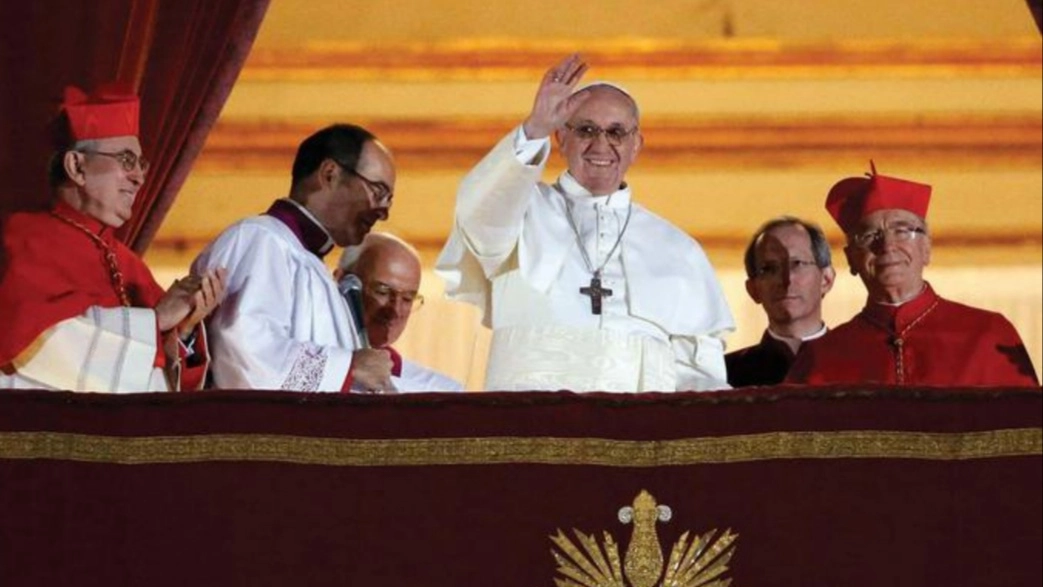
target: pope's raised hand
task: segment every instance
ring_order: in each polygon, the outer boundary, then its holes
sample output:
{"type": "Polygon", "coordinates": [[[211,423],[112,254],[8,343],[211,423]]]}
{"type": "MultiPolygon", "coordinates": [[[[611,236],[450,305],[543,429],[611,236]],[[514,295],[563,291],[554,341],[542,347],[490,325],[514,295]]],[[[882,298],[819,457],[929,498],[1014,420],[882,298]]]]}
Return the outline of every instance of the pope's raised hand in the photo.
{"type": "Polygon", "coordinates": [[[548,70],[542,79],[535,98],[532,111],[523,124],[524,133],[528,139],[538,139],[546,137],[566,123],[583,101],[589,97],[588,92],[572,93],[588,67],[578,54],[572,54],[548,70]]]}

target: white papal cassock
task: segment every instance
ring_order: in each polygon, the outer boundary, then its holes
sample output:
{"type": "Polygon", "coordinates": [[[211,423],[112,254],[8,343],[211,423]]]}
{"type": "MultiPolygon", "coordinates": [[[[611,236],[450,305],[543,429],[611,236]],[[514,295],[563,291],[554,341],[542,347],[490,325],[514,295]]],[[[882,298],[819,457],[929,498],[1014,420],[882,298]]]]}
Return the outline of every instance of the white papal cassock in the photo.
{"type": "Polygon", "coordinates": [[[527,140],[521,128],[507,136],[465,177],[459,189],[454,228],[436,264],[436,271],[445,279],[448,297],[477,305],[483,312],[483,324],[493,329],[485,387],[494,390],[650,391],[726,389],[723,336],[734,329],[734,322],[711,265],[695,239],[632,201],[629,186],[607,196],[593,196],[566,172],[552,186],[539,181],[550,152],[549,139],[527,140]],[[602,286],[613,291],[603,301],[602,315],[592,314],[590,298],[580,294],[580,288],[590,286],[591,273],[579,251],[580,240],[595,268],[604,263],[602,286]],[[616,252],[609,256],[624,225],[624,235],[616,252]]]}
{"type": "Polygon", "coordinates": [[[340,391],[350,368],[353,352],[360,344],[346,304],[328,270],[320,258],[305,248],[292,230],[280,220],[268,214],[242,220],[224,231],[193,263],[193,271],[200,274],[207,269],[224,266],[228,271],[226,300],[214,311],[208,322],[214,382],[220,388],[247,388],[304,391],[340,391]]]}
{"type": "Polygon", "coordinates": [[[403,393],[418,392],[454,392],[463,391],[462,384],[443,374],[407,359],[403,359],[401,373],[390,378],[395,389],[403,393]]]}

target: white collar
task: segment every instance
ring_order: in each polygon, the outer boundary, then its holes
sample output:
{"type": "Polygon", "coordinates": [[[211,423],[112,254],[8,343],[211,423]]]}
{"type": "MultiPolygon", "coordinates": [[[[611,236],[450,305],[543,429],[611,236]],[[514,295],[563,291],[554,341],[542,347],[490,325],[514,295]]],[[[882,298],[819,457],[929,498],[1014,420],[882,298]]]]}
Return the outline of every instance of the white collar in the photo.
{"type": "Polygon", "coordinates": [[[875,303],[885,306],[894,307],[899,307],[911,301],[916,299],[922,295],[926,291],[927,287],[927,283],[925,280],[921,289],[918,293],[907,299],[902,301],[898,302],[876,301],[875,303]]]}
{"type": "Polygon", "coordinates": [[[576,206],[582,206],[591,208],[598,204],[617,209],[626,209],[631,204],[631,191],[629,185],[625,184],[618,190],[611,194],[595,196],[586,188],[579,183],[567,170],[559,177],[557,185],[561,193],[576,206]]]}
{"type": "Polygon", "coordinates": [[[801,337],[791,337],[778,334],[773,332],[769,325],[766,332],[774,339],[787,345],[794,354],[798,351],[802,343],[819,338],[825,335],[828,330],[824,322],[819,329],[808,335],[801,337]]]}

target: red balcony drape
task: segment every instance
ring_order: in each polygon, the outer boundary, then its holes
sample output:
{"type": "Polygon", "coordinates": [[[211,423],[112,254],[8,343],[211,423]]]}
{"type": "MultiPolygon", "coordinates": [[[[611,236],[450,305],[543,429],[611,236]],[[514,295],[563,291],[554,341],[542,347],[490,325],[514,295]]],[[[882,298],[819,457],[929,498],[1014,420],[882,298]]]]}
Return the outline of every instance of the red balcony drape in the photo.
{"type": "MultiPolygon", "coordinates": [[[[243,391],[123,396],[0,390],[0,586],[145,585],[156,587],[199,585],[304,586],[551,587],[559,577],[550,539],[561,529],[582,553],[573,528],[593,536],[601,549],[611,535],[621,558],[632,563],[670,552],[681,539],[716,531],[738,533],[724,577],[739,586],[958,587],[1040,585],[1043,511],[1041,428],[1043,397],[1038,389],[795,388],[791,386],[711,393],[641,394],[505,393],[366,395],[243,391]],[[639,541],[618,513],[644,489],[673,515],[644,525],[659,542],[639,541]]],[[[626,587],[652,585],[630,574],[626,587]]]]}
{"type": "Polygon", "coordinates": [[[180,0],[172,3],[155,0],[35,0],[34,2],[0,2],[0,177],[4,177],[0,211],[41,207],[47,205],[46,164],[50,148],[43,128],[55,112],[64,85],[75,84],[88,88],[104,81],[118,80],[135,84],[142,99],[141,142],[154,167],[135,204],[135,217],[120,230],[121,238],[140,253],[145,250],[172,204],[239,74],[270,0],[180,0]]]}

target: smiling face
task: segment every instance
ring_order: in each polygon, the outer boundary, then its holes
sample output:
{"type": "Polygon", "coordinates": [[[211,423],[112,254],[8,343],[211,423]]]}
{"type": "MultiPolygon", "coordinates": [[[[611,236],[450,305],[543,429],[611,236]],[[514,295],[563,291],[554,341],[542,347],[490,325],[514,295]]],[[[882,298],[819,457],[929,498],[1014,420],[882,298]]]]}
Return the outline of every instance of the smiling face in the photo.
{"type": "Polygon", "coordinates": [[[140,142],[136,136],[124,136],[92,140],[88,152],[70,151],[65,154],[66,172],[70,179],[78,188],[76,197],[69,203],[82,212],[113,228],[118,228],[131,218],[134,201],[145,179],[145,173],[138,164],[128,172],[118,159],[98,153],[114,154],[127,151],[140,158],[142,154],[140,142]]]}
{"type": "Polygon", "coordinates": [[[377,221],[387,220],[392,200],[383,201],[382,194],[393,192],[396,178],[395,168],[390,154],[383,145],[375,141],[369,141],[362,147],[356,169],[348,171],[330,159],[321,165],[318,173],[326,175],[324,184],[325,192],[322,196],[309,198],[307,207],[319,220],[330,234],[335,243],[341,247],[359,244],[377,221]]]}
{"type": "Polygon", "coordinates": [[[923,270],[930,263],[931,246],[930,239],[926,232],[905,232],[913,236],[908,241],[895,238],[893,230],[900,227],[925,229],[924,221],[914,213],[900,209],[883,209],[864,216],[854,230],[855,234],[879,231],[882,238],[866,246],[861,246],[849,241],[844,250],[852,272],[861,277],[871,300],[894,303],[903,302],[916,296],[924,287],[923,270]]]}
{"type": "Polygon", "coordinates": [[[607,86],[595,86],[584,91],[592,93],[571,118],[567,127],[555,132],[563,154],[567,161],[570,174],[583,186],[594,195],[604,195],[614,193],[624,182],[626,172],[637,156],[644,141],[638,128],[638,119],[636,106],[629,96],[614,88],[607,86]],[[629,133],[618,145],[612,145],[604,132],[592,138],[584,138],[568,128],[577,128],[585,126],[598,127],[603,130],[620,129],[629,133]]]}
{"type": "Polygon", "coordinates": [[[821,268],[816,264],[810,236],[805,228],[798,224],[787,224],[770,229],[759,238],[754,249],[755,266],[758,270],[758,274],[746,280],[746,291],[755,302],[762,305],[768,317],[772,330],[777,334],[796,337],[808,336],[822,327],[821,308],[822,300],[832,287],[835,277],[832,267],[821,268]]]}

